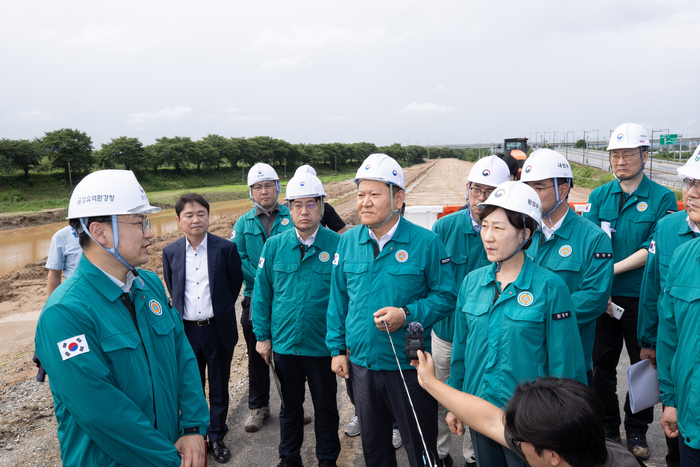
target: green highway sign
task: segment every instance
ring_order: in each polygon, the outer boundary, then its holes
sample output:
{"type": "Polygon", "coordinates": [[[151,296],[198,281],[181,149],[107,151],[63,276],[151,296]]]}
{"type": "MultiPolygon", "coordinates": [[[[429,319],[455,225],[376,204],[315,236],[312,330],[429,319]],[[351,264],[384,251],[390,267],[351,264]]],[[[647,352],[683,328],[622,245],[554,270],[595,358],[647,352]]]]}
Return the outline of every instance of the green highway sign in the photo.
{"type": "Polygon", "coordinates": [[[678,134],[669,134],[665,135],[660,135],[660,145],[674,145],[678,144],[678,134]]]}

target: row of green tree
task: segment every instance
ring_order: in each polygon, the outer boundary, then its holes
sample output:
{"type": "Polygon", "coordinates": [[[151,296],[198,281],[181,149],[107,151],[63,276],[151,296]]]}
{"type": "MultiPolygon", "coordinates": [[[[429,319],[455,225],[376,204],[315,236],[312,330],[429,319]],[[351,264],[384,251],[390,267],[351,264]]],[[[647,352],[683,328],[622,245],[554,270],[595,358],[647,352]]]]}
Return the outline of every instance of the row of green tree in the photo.
{"type": "Polygon", "coordinates": [[[402,146],[397,143],[390,146],[377,147],[374,143],[360,143],[294,144],[267,136],[228,138],[212,134],[194,142],[190,137],[175,136],[158,138],[153,145],[143,145],[138,138],[123,136],[111,139],[109,143],[102,144],[100,149],[94,149],[92,140],[86,133],[71,129],[63,129],[45,133],[43,137],[32,140],[0,139],[0,167],[6,174],[22,170],[26,178],[33,169],[63,170],[67,179],[70,173],[85,173],[96,168],[123,168],[137,172],[169,167],[178,171],[188,168],[220,168],[224,166],[250,166],[258,162],[264,162],[277,167],[287,164],[290,168],[303,164],[317,165],[324,164],[331,167],[335,165],[360,164],[369,154],[380,152],[387,154],[407,165],[423,162],[424,158],[451,157],[473,161],[486,154],[486,150],[442,148],[427,148],[420,146],[402,146]]]}

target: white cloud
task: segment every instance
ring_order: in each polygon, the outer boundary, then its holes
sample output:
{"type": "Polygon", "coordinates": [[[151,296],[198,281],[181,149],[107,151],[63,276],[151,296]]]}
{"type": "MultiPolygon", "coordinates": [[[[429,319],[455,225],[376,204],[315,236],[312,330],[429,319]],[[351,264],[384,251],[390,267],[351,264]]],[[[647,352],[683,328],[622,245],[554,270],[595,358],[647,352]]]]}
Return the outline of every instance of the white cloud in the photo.
{"type": "Polygon", "coordinates": [[[261,62],[257,67],[258,71],[277,70],[286,70],[300,68],[313,62],[309,57],[303,56],[295,56],[293,57],[281,57],[273,59],[267,59],[261,62]]]}
{"type": "Polygon", "coordinates": [[[58,116],[37,109],[37,110],[19,112],[5,117],[3,118],[10,120],[47,120],[57,118],[58,116]]]}
{"type": "Polygon", "coordinates": [[[239,115],[235,115],[231,117],[230,121],[235,123],[250,122],[257,122],[268,121],[272,118],[268,116],[257,116],[239,115]]]}
{"type": "Polygon", "coordinates": [[[68,39],[66,43],[71,46],[105,50],[127,54],[134,54],[153,47],[157,45],[162,39],[148,34],[138,33],[133,25],[125,24],[90,24],[79,32],[68,39]]]}
{"type": "Polygon", "coordinates": [[[180,118],[192,111],[192,107],[182,106],[177,107],[173,108],[168,107],[154,112],[144,112],[132,114],[126,124],[138,124],[153,120],[172,120],[180,118]]]}
{"type": "Polygon", "coordinates": [[[450,112],[454,110],[454,108],[431,103],[424,103],[412,102],[402,109],[401,109],[396,112],[401,114],[412,113],[441,113],[450,112]]]}
{"type": "Polygon", "coordinates": [[[355,30],[339,27],[334,27],[324,24],[318,24],[310,26],[295,26],[291,30],[268,28],[257,34],[253,39],[250,46],[251,53],[257,57],[264,57],[256,60],[257,70],[262,71],[295,69],[314,63],[313,57],[342,56],[348,54],[359,54],[371,49],[390,47],[401,43],[414,36],[414,33],[403,33],[392,35],[383,26],[360,30],[355,30]]]}
{"type": "Polygon", "coordinates": [[[439,91],[441,91],[445,89],[445,88],[444,84],[440,84],[436,86],[435,86],[434,90],[439,91]]]}

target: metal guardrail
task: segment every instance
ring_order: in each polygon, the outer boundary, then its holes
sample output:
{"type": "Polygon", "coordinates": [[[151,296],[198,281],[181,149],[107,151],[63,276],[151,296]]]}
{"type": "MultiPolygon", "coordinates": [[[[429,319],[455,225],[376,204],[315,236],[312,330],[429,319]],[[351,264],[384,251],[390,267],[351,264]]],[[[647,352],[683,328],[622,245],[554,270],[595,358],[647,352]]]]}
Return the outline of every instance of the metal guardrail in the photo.
{"type": "MultiPolygon", "coordinates": [[[[657,183],[675,189],[682,189],[682,183],[680,180],[676,182],[664,179],[653,178],[653,173],[662,173],[672,175],[676,175],[676,170],[653,164],[654,162],[659,163],[676,165],[680,167],[683,164],[673,161],[669,161],[664,159],[650,158],[647,163],[645,169],[645,173],[657,183]]],[[[596,154],[591,162],[590,153],[587,158],[583,149],[580,154],[576,154],[581,156],[581,164],[600,169],[602,163],[605,171],[612,173],[609,161],[606,165],[605,160],[604,153],[600,151],[590,151],[596,154]]]]}

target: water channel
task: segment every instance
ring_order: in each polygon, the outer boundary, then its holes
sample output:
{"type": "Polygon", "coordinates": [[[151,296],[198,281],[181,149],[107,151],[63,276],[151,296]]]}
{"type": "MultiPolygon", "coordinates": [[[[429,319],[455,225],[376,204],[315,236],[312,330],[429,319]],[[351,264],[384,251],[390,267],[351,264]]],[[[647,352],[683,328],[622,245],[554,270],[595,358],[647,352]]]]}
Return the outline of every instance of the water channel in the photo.
{"type": "MultiPolygon", "coordinates": [[[[67,225],[62,223],[51,224],[10,230],[0,232],[0,277],[29,263],[46,257],[49,251],[51,238],[55,232],[67,225]]],[[[178,230],[174,209],[169,209],[150,216],[154,238],[178,230]]],[[[235,200],[215,203],[210,204],[210,222],[214,222],[225,215],[234,212],[250,209],[253,204],[248,200],[235,200]]]]}

